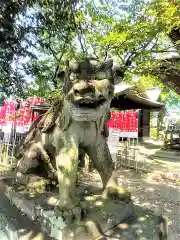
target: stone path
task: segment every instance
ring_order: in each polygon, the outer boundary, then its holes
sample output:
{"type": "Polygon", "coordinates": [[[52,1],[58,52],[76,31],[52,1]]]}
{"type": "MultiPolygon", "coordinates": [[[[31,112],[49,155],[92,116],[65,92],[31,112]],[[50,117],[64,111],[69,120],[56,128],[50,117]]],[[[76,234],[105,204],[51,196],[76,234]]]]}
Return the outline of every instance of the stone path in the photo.
{"type": "MultiPolygon", "coordinates": [[[[162,142],[159,142],[151,140],[146,140],[144,143],[140,142],[137,148],[136,155],[136,161],[133,156],[130,160],[120,156],[119,154],[118,159],[118,167],[123,165],[124,167],[128,166],[141,171],[148,172],[153,172],[157,170],[161,171],[166,172],[170,170],[178,170],[180,173],[180,152],[172,151],[165,151],[161,149],[163,146],[162,142]]],[[[133,153],[133,149],[131,152],[130,150],[130,155],[134,154],[133,153]]],[[[125,156],[125,153],[121,155],[125,156]]]]}

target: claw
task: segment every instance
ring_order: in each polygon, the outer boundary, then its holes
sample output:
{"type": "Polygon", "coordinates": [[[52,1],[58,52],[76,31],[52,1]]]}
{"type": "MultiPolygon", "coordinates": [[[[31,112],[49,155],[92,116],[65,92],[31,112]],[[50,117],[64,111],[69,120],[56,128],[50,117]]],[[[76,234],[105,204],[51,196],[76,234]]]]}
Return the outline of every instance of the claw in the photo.
{"type": "Polygon", "coordinates": [[[62,211],[63,219],[67,225],[71,224],[73,219],[73,214],[71,210],[67,210],[63,212],[62,211]]]}
{"type": "Polygon", "coordinates": [[[77,206],[76,206],[71,210],[73,214],[74,215],[76,220],[79,221],[81,221],[82,215],[82,211],[81,207],[77,206]]]}
{"type": "Polygon", "coordinates": [[[103,194],[103,197],[106,198],[110,198],[114,200],[118,200],[124,202],[124,203],[128,203],[131,199],[131,193],[126,189],[122,188],[116,184],[114,184],[109,186],[108,186],[105,190],[103,194]]]}
{"type": "Polygon", "coordinates": [[[74,205],[73,207],[69,208],[62,207],[57,203],[56,207],[55,205],[55,210],[56,216],[59,216],[63,218],[63,219],[67,225],[72,223],[74,219],[76,221],[81,221],[82,215],[82,210],[80,206],[74,205]]]}

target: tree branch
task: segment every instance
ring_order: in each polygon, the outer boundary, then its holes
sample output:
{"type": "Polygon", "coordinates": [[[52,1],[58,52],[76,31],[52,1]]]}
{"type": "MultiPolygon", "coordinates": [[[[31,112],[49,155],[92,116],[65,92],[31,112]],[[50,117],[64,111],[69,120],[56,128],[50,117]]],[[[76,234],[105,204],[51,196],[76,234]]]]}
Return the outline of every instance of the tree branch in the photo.
{"type": "MultiPolygon", "coordinates": [[[[73,19],[73,23],[76,29],[78,37],[79,42],[84,55],[86,55],[87,52],[86,52],[82,43],[80,34],[79,33],[78,27],[76,23],[75,17],[72,8],[71,10],[72,17],[73,19]]],[[[82,29],[80,29],[81,33],[82,35],[82,29]]]]}
{"type": "Polygon", "coordinates": [[[165,50],[160,50],[152,51],[152,53],[172,53],[170,52],[174,53],[178,53],[177,54],[179,53],[175,50],[167,50],[163,49],[165,50]]]}
{"type": "Polygon", "coordinates": [[[57,89],[58,85],[57,87],[57,81],[55,80],[57,76],[57,74],[59,67],[60,62],[64,54],[65,48],[68,40],[68,36],[64,42],[63,48],[62,49],[61,54],[58,60],[54,75],[53,79],[52,80],[53,83],[55,88],[57,89]]]}
{"type": "Polygon", "coordinates": [[[93,52],[96,57],[97,59],[98,57],[94,48],[94,45],[92,44],[90,44],[92,48],[93,52]]]}

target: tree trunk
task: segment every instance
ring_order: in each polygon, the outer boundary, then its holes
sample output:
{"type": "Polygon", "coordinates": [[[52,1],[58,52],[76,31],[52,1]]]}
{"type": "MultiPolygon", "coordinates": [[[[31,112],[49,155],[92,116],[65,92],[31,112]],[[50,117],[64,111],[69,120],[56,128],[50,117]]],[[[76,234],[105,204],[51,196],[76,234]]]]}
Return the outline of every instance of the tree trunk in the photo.
{"type": "Polygon", "coordinates": [[[157,123],[157,131],[156,140],[160,140],[162,136],[161,135],[160,133],[162,130],[163,119],[165,114],[165,109],[164,108],[160,109],[160,110],[158,114],[157,123]]]}

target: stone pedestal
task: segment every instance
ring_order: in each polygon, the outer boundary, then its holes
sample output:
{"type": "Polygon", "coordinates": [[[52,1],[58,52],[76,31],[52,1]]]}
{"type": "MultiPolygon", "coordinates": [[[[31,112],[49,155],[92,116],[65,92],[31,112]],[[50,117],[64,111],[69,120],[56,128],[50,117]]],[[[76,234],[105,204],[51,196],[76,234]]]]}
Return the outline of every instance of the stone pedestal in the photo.
{"type": "Polygon", "coordinates": [[[71,226],[67,226],[61,217],[56,218],[54,211],[54,208],[58,200],[58,192],[45,192],[38,196],[28,196],[26,188],[14,191],[12,187],[7,186],[5,194],[11,202],[14,205],[31,219],[39,222],[45,233],[54,239],[63,240],[88,240],[107,239],[137,240],[142,239],[151,239],[158,240],[157,234],[155,231],[157,216],[153,212],[143,208],[140,206],[134,206],[132,201],[125,203],[108,199],[107,201],[100,196],[84,197],[83,201],[81,201],[81,206],[85,213],[84,218],[82,222],[72,224],[71,226]],[[134,218],[135,212],[136,214],[135,218],[134,218]]]}
{"type": "Polygon", "coordinates": [[[133,203],[131,200],[129,203],[125,203],[116,201],[113,201],[109,199],[105,201],[101,200],[103,199],[99,199],[95,201],[87,201],[86,203],[88,207],[87,211],[87,215],[84,220],[85,228],[81,227],[81,231],[77,225],[77,227],[74,234],[75,235],[75,239],[81,240],[85,239],[86,233],[89,235],[89,239],[94,239],[105,236],[104,235],[104,233],[108,232],[108,231],[129,218],[134,216],[134,208],[133,203]]]}
{"type": "Polygon", "coordinates": [[[85,214],[83,221],[79,223],[74,223],[70,226],[67,226],[61,217],[56,218],[54,211],[54,207],[58,199],[58,194],[56,193],[52,194],[48,193],[34,199],[33,197],[27,197],[27,194],[25,190],[24,191],[14,192],[11,187],[7,187],[5,195],[9,198],[12,203],[18,207],[22,212],[28,216],[33,220],[37,220],[41,223],[42,227],[46,233],[55,239],[62,240],[68,240],[75,239],[82,240],[86,239],[92,240],[97,238],[103,235],[103,234],[130,217],[134,214],[133,202],[126,203],[115,201],[109,200],[111,199],[106,200],[99,196],[93,197],[89,197],[85,198],[85,200],[81,202],[82,209],[84,210],[85,214]]]}
{"type": "Polygon", "coordinates": [[[134,215],[134,209],[132,201],[128,203],[117,202],[110,200],[104,200],[100,198],[96,200],[89,199],[82,202],[82,208],[86,208],[86,213],[85,217],[82,222],[78,223],[72,225],[67,227],[64,223],[61,218],[56,219],[54,215],[53,216],[53,211],[44,212],[44,216],[47,220],[48,224],[51,225],[51,236],[56,239],[69,240],[79,239],[78,240],[90,239],[89,240],[97,239],[104,236],[104,233],[108,232],[108,231],[116,226],[134,215]]]}

